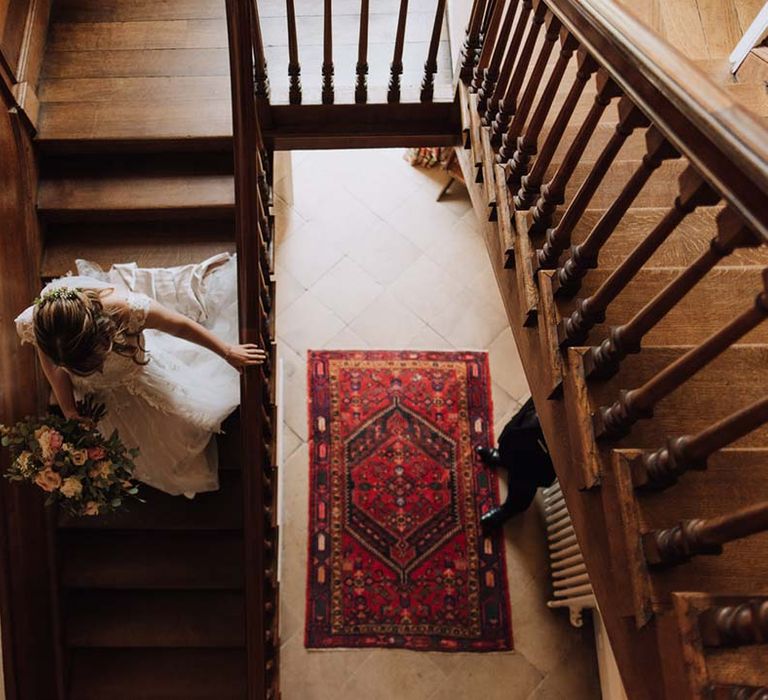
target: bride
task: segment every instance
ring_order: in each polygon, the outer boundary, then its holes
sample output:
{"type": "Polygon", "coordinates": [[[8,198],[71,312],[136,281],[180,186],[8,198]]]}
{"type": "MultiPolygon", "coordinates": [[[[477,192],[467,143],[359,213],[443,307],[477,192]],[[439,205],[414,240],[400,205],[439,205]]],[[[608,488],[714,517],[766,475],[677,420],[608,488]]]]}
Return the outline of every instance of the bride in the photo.
{"type": "Polygon", "coordinates": [[[100,426],[105,435],[117,429],[125,445],[141,449],[136,462],[136,478],[174,496],[218,489],[217,450],[212,435],[220,430],[221,423],[239,404],[239,370],[265,361],[267,353],[255,345],[238,344],[236,257],[221,253],[199,264],[168,268],[138,268],[135,263],[115,265],[107,272],[89,261],[77,260],[78,275],[60,278],[48,284],[34,303],[15,319],[22,342],[34,343],[43,371],[66,418],[78,418],[76,400],[92,392],[108,411],[100,426]]]}

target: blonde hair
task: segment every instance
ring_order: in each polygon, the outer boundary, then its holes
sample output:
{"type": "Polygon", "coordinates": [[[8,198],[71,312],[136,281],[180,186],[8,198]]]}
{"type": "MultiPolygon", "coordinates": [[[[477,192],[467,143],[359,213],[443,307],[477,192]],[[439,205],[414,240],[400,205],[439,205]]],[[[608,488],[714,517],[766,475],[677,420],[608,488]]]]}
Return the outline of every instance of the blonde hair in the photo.
{"type": "Polygon", "coordinates": [[[88,376],[101,368],[110,351],[132,359],[137,364],[143,365],[148,363],[148,359],[143,359],[144,350],[140,333],[128,333],[125,323],[105,310],[101,298],[105,290],[77,289],[54,289],[37,301],[33,317],[37,345],[55,364],[82,376],[88,376]],[[127,342],[130,337],[137,338],[135,343],[127,342]]]}

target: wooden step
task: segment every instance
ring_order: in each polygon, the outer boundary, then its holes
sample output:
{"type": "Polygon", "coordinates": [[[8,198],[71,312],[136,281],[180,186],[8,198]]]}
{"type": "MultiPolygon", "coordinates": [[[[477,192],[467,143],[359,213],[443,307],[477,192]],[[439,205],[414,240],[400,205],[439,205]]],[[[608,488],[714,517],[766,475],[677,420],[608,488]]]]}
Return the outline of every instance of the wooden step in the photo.
{"type": "Polygon", "coordinates": [[[243,700],[246,696],[246,659],[244,650],[232,649],[79,649],[71,652],[68,700],[181,700],[243,700]]]}
{"type": "Polygon", "coordinates": [[[242,593],[229,591],[108,591],[85,590],[68,592],[61,597],[64,614],[65,643],[68,647],[131,648],[236,647],[243,646],[245,641],[244,600],[242,593]]]}
{"type": "Polygon", "coordinates": [[[243,587],[243,542],[239,534],[228,532],[156,532],[149,538],[142,532],[88,531],[62,531],[58,537],[61,585],[68,588],[137,589],[238,589],[243,587]]]}
{"type": "Polygon", "coordinates": [[[126,150],[131,152],[174,149],[185,150],[232,150],[231,108],[226,100],[199,100],[195,101],[155,102],[69,102],[44,104],[41,109],[37,141],[44,152],[98,152],[106,150],[126,150]]]}
{"type": "Polygon", "coordinates": [[[60,276],[75,270],[75,259],[84,257],[98,264],[106,271],[114,263],[134,262],[143,267],[168,267],[199,262],[221,252],[235,252],[233,221],[220,220],[206,220],[109,222],[106,236],[104,222],[94,223],[49,223],[46,230],[46,240],[40,274],[45,280],[60,276]]]}
{"type": "Polygon", "coordinates": [[[237,530],[241,528],[243,507],[240,475],[239,471],[224,470],[220,472],[220,489],[214,492],[197,494],[192,500],[182,496],[171,496],[145,485],[140,485],[140,495],[147,503],[132,502],[127,509],[118,513],[102,516],[74,518],[64,515],[60,516],[59,527],[78,530],[123,529],[143,531],[170,530],[237,530]]]}
{"type": "MultiPolygon", "coordinates": [[[[679,302],[656,327],[649,332],[644,341],[643,346],[685,345],[700,343],[748,308],[762,287],[762,265],[732,267],[723,265],[714,269],[679,302]]],[[[651,299],[682,272],[684,268],[660,267],[642,269],[608,307],[605,322],[596,326],[589,335],[589,342],[596,345],[608,336],[611,327],[627,322],[651,299]]],[[[559,318],[567,318],[577,306],[579,299],[587,298],[596,291],[611,273],[611,269],[599,268],[588,273],[576,299],[555,299],[559,318]]],[[[761,324],[743,339],[742,343],[768,343],[768,324],[761,324]]]]}
{"type": "Polygon", "coordinates": [[[234,214],[234,184],[232,175],[187,175],[110,176],[64,179],[46,179],[41,182],[38,193],[38,211],[45,221],[71,221],[137,219],[232,218],[234,214]]]}

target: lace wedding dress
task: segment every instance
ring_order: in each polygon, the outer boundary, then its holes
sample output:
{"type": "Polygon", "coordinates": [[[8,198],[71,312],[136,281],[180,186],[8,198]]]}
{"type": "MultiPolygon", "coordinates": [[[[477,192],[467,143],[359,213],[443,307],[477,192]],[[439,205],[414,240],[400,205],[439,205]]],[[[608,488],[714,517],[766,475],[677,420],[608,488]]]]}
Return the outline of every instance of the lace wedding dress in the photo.
{"type": "MultiPolygon", "coordinates": [[[[143,330],[151,298],[193,319],[228,343],[238,342],[236,257],[221,253],[199,264],[168,268],[138,268],[135,263],[115,265],[107,272],[89,261],[77,260],[77,275],[60,278],[48,284],[42,292],[58,287],[93,289],[114,288],[126,298],[130,311],[127,330],[130,334],[142,332],[149,362],[144,366],[115,353],[110,353],[101,372],[85,377],[71,375],[76,398],[92,393],[107,406],[107,415],[99,426],[106,435],[117,429],[125,445],[139,447],[136,476],[145,483],[173,495],[210,491],[218,489],[218,459],[213,433],[218,432],[222,422],[239,404],[239,373],[221,358],[206,349],[171,335],[152,329],[143,330]]],[[[15,319],[22,342],[35,343],[32,306],[15,319]]]]}

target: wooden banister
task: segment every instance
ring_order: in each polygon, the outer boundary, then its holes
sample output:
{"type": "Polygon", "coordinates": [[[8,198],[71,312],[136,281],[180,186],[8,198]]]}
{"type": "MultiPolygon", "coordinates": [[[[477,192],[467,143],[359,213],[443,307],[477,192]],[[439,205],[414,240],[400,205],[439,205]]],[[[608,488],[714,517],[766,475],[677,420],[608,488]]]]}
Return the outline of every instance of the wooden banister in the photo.
{"type": "Polygon", "coordinates": [[[473,78],[469,88],[475,91],[479,90],[487,70],[491,63],[492,57],[503,50],[504,43],[500,38],[501,21],[504,11],[506,3],[501,1],[493,2],[487,30],[484,35],[483,42],[476,65],[473,70],[473,78]]]}
{"type": "Polygon", "coordinates": [[[333,78],[334,74],[333,55],[333,29],[332,6],[332,0],[324,0],[323,29],[323,39],[322,90],[321,99],[323,104],[332,104],[334,101],[334,91],[333,78]]]}
{"type": "Polygon", "coordinates": [[[369,18],[369,0],[361,0],[360,20],[358,46],[358,57],[356,67],[356,76],[355,103],[362,104],[367,102],[367,76],[369,68],[368,63],[368,40],[369,18]]]}
{"type": "Polygon", "coordinates": [[[408,9],[408,0],[400,0],[400,6],[397,25],[395,45],[390,70],[390,78],[387,96],[388,103],[395,103],[400,101],[401,93],[401,77],[403,70],[403,62],[402,64],[408,9]]]}
{"type": "Polygon", "coordinates": [[[254,88],[256,96],[268,102],[270,96],[268,76],[264,45],[258,11],[258,0],[250,0],[252,17],[250,28],[252,34],[253,50],[255,54],[255,63],[254,72],[255,84],[254,88]]]}
{"type": "Polygon", "coordinates": [[[643,535],[643,547],[647,563],[651,566],[671,566],[684,563],[694,556],[705,554],[721,554],[723,545],[735,540],[740,539],[768,530],[768,500],[742,509],[733,513],[710,519],[685,520],[673,527],[651,531],[643,535]]]}
{"type": "Polygon", "coordinates": [[[302,95],[300,78],[301,70],[299,59],[295,9],[294,0],[286,0],[286,9],[289,55],[288,73],[289,75],[289,104],[300,104],[302,100],[302,95]]]}
{"type": "Polygon", "coordinates": [[[478,89],[478,110],[481,114],[485,113],[488,101],[491,97],[500,74],[502,60],[509,45],[507,38],[510,34],[520,0],[514,0],[509,4],[502,2],[498,3],[499,8],[506,10],[503,22],[499,30],[500,39],[496,42],[488,65],[484,70],[478,89]]]}
{"type": "Polygon", "coordinates": [[[423,102],[431,102],[434,96],[434,76],[438,69],[437,62],[437,56],[443,24],[446,4],[446,0],[437,0],[437,4],[435,16],[428,54],[424,69],[425,73],[421,88],[420,99],[423,102]]]}
{"type": "Polygon", "coordinates": [[[717,606],[700,613],[698,621],[703,644],[709,647],[736,646],[768,643],[768,599],[756,599],[751,601],[737,605],[717,606]]]}

